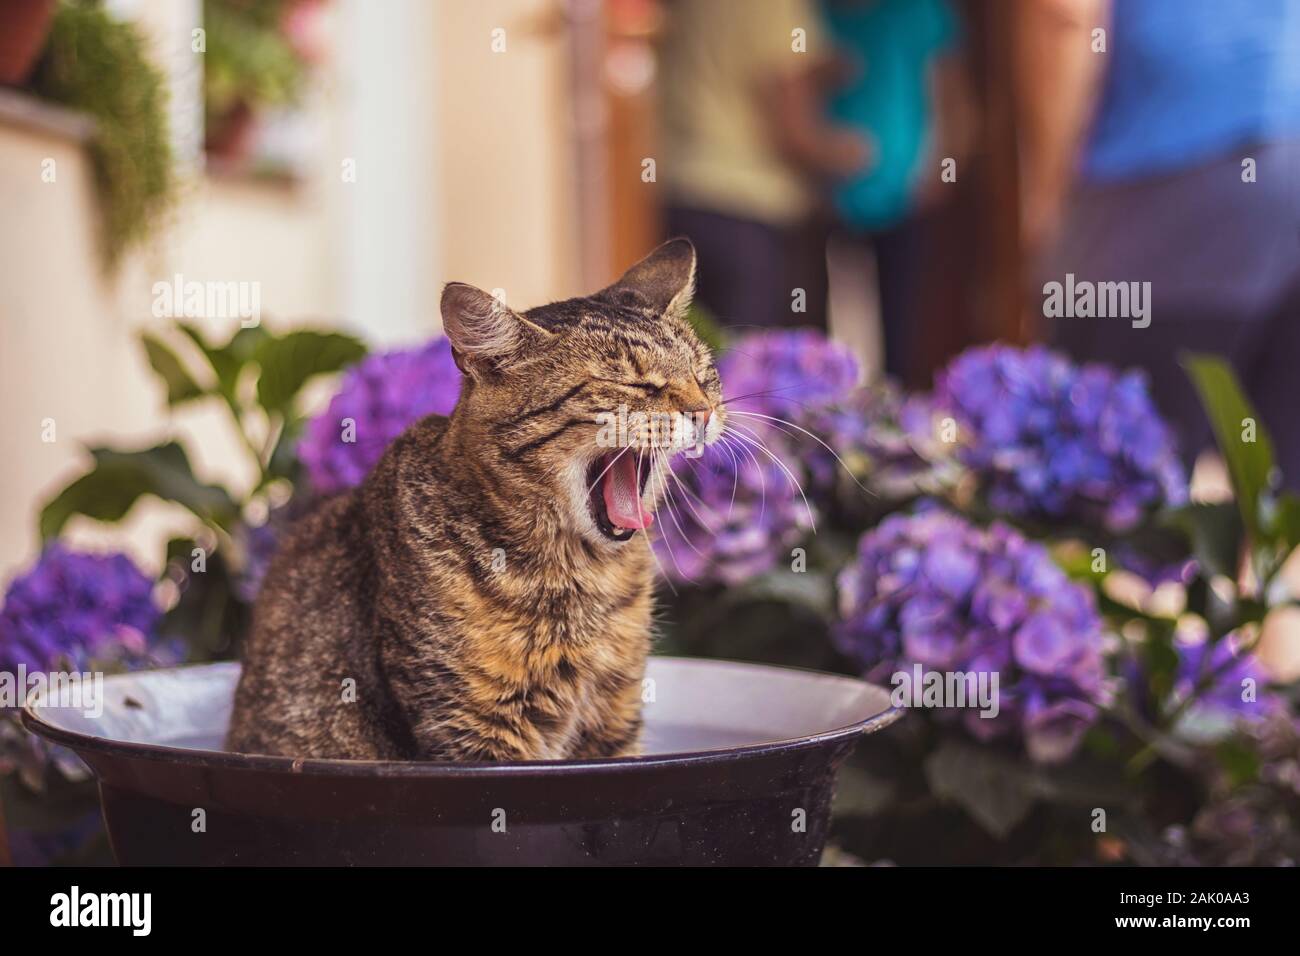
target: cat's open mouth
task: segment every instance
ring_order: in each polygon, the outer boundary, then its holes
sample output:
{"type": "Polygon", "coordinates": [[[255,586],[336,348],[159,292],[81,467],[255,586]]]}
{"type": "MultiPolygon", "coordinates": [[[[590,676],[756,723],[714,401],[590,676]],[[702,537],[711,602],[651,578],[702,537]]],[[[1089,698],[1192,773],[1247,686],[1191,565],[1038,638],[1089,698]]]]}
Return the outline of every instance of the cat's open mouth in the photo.
{"type": "Polygon", "coordinates": [[[653,524],[654,516],[645,506],[642,497],[651,469],[651,460],[637,455],[634,449],[627,449],[621,454],[615,452],[599,456],[592,465],[588,477],[588,483],[592,488],[589,499],[593,520],[603,535],[612,540],[625,542],[638,530],[648,528],[653,524]]]}

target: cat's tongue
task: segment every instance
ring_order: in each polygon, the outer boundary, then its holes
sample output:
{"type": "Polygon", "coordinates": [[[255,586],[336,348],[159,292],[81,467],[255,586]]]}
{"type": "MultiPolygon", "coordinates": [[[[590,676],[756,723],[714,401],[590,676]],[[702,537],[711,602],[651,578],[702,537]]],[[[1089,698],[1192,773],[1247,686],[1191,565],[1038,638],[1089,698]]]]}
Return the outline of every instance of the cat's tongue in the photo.
{"type": "Polygon", "coordinates": [[[616,526],[626,529],[643,529],[653,525],[654,515],[647,511],[641,501],[637,463],[630,452],[625,452],[618,457],[608,469],[603,482],[603,498],[610,521],[616,526]]]}

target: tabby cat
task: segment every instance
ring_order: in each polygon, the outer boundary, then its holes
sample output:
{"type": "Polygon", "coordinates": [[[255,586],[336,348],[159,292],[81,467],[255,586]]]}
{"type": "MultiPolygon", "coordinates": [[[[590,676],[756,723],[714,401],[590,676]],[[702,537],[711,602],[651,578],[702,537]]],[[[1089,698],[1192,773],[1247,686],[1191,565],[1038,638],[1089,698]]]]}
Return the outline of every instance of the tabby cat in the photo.
{"type": "Polygon", "coordinates": [[[718,439],[725,414],[712,355],[684,318],[693,288],[696,255],[688,240],[665,243],[611,286],[595,294],[515,313],[483,291],[458,282],[447,285],[440,300],[444,327],[464,376],[459,401],[450,417],[430,416],[412,425],[392,444],[360,488],[327,501],[292,528],[272,564],[258,599],[227,743],[232,751],[320,758],[492,761],[602,757],[637,753],[641,722],[642,679],[650,643],[654,560],[645,534],[667,479],[668,455],[718,439]],[[669,439],[637,425],[615,449],[602,439],[602,417],[623,407],[631,411],[685,413],[687,425],[669,439]]]}

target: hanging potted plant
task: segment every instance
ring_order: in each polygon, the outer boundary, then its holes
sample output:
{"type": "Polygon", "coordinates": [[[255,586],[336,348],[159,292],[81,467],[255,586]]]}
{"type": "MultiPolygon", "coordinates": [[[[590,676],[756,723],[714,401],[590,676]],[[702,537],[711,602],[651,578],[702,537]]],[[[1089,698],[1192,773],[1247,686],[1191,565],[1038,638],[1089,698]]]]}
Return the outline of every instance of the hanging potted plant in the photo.
{"type": "Polygon", "coordinates": [[[150,59],[145,39],[136,25],[116,19],[99,6],[81,3],[63,3],[55,11],[48,41],[29,85],[36,95],[88,115],[95,121],[95,133],[90,146],[101,209],[101,247],[105,265],[112,269],[127,250],[147,239],[162,220],[175,193],[176,181],[168,124],[166,80],[150,59]]]}
{"type": "Polygon", "coordinates": [[[299,99],[307,64],[285,29],[286,19],[299,5],[291,0],[205,0],[204,21],[207,33],[205,67],[205,147],[209,156],[233,165],[245,162],[254,148],[258,113],[268,108],[292,106],[299,99]]]}

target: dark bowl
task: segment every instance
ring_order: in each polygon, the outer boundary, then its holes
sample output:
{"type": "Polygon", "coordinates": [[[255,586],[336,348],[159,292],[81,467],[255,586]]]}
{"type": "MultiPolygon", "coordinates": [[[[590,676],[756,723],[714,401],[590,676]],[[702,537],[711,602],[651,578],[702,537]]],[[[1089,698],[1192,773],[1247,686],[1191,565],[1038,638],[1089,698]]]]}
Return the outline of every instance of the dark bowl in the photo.
{"type": "Polygon", "coordinates": [[[825,844],[835,773],[861,735],[883,728],[899,717],[885,690],[851,678],[771,666],[697,659],[655,657],[648,668],[645,755],[633,758],[481,764],[293,759],[221,751],[239,665],[222,663],[106,677],[102,715],[96,718],[34,698],[22,712],[25,727],[76,752],[96,775],[113,852],[120,864],[502,865],[645,864],[816,865],[825,844]]]}

